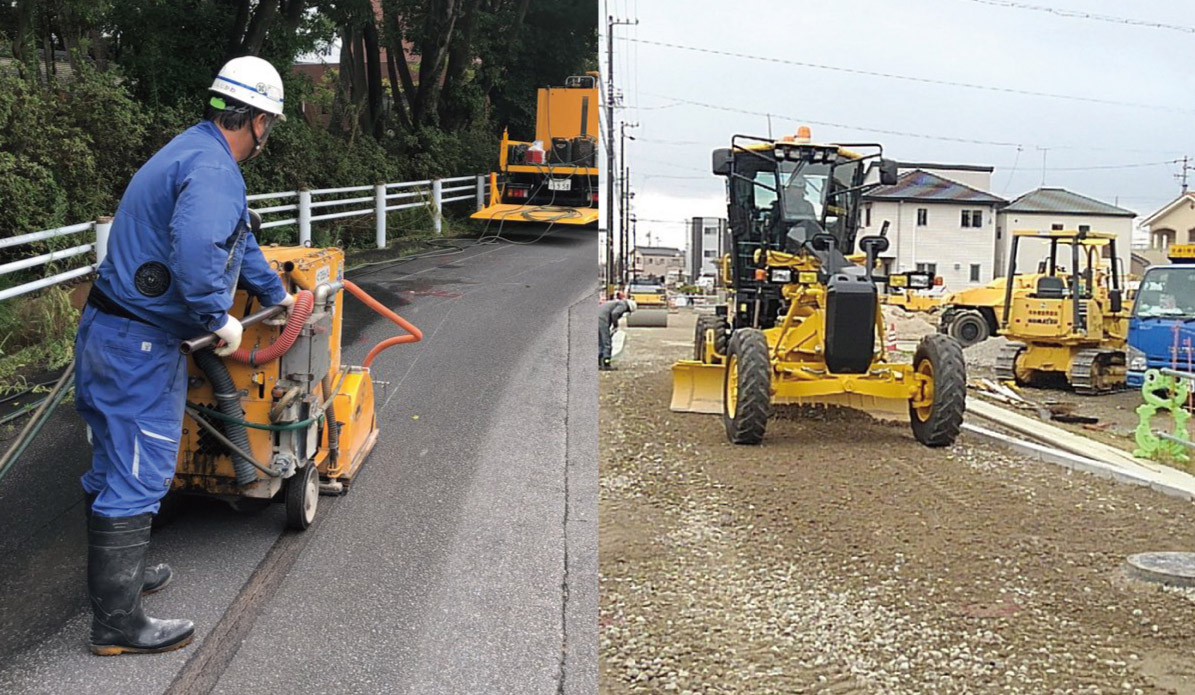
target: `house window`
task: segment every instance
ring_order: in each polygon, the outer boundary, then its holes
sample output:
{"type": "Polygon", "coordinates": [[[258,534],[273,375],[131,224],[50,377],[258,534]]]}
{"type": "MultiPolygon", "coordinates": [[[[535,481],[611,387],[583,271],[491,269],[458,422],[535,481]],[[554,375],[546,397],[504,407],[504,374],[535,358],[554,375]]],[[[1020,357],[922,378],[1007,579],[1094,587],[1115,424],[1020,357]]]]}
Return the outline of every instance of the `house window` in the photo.
{"type": "Polygon", "coordinates": [[[871,227],[871,222],[872,204],[867,204],[864,209],[864,215],[865,219],[864,224],[865,227],[871,227]]]}
{"type": "Polygon", "coordinates": [[[1053,224],[1050,228],[1054,231],[1060,231],[1064,229],[1064,225],[1062,224],[1053,224]]]}
{"type": "Polygon", "coordinates": [[[703,253],[703,257],[707,259],[711,259],[716,258],[717,254],[717,250],[704,250],[703,253]]]}
{"type": "Polygon", "coordinates": [[[917,226],[927,226],[928,210],[925,208],[918,208],[916,213],[917,215],[917,226]]]}
{"type": "Polygon", "coordinates": [[[923,272],[927,273],[932,277],[937,277],[936,267],[936,263],[916,263],[916,270],[919,272],[923,272]]]}
{"type": "Polygon", "coordinates": [[[979,264],[970,264],[970,282],[980,282],[981,265],[979,264]]]}
{"type": "Polygon", "coordinates": [[[982,210],[961,210],[961,226],[965,228],[977,228],[982,226],[982,210]]]}

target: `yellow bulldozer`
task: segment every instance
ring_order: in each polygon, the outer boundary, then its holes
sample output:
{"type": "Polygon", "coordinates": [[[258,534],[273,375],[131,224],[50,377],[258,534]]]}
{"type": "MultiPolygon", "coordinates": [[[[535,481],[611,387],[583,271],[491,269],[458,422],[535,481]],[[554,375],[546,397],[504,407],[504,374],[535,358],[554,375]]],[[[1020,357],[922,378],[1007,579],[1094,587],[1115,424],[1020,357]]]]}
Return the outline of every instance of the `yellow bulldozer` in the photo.
{"type": "Polygon", "coordinates": [[[1126,377],[1126,343],[1128,332],[1128,316],[1116,260],[1116,235],[1104,232],[1064,230],[1017,230],[1012,233],[1012,247],[1004,295],[1001,334],[1010,341],[1000,350],[996,364],[999,378],[1023,384],[1044,384],[1052,377],[1063,377],[1077,393],[1102,394],[1124,388],[1126,377]],[[1031,291],[1015,291],[1018,250],[1026,240],[1049,244],[1049,253],[1031,291]],[[1062,268],[1062,263],[1069,263],[1071,273],[1062,268]],[[1059,252],[1069,250],[1068,259],[1059,252]]]}
{"type": "MultiPolygon", "coordinates": [[[[772,407],[781,404],[820,404],[841,405],[889,416],[909,417],[916,440],[933,447],[950,445],[959,434],[965,406],[965,366],[960,345],[940,333],[926,336],[917,347],[912,364],[892,362],[885,351],[884,324],[876,283],[892,281],[875,275],[876,258],[889,246],[884,234],[858,239],[860,195],[877,185],[891,185],[896,179],[896,163],[883,159],[880,145],[813,144],[805,127],[796,136],[777,140],[735,134],[730,146],[713,152],[713,172],[727,180],[732,253],[726,263],[728,304],[716,308],[716,315],[698,318],[693,360],[681,360],[673,366],[672,411],[721,414],[729,441],[740,445],[761,443],[772,407]]],[[[932,281],[927,273],[901,273],[906,288],[927,289],[932,281]]]]}
{"type": "Polygon", "coordinates": [[[498,224],[545,224],[596,227],[598,220],[599,188],[598,184],[597,149],[599,97],[596,72],[567,78],[564,87],[545,87],[538,90],[535,139],[531,141],[515,141],[504,131],[499,152],[499,171],[490,175],[490,196],[487,206],[473,214],[471,218],[498,224]]]}

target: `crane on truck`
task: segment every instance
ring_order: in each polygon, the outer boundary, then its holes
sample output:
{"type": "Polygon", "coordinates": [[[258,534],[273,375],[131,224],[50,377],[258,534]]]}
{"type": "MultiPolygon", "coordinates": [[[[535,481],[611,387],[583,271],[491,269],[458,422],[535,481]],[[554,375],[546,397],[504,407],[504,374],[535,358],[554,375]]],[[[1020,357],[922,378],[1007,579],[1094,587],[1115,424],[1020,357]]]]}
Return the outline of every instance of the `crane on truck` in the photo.
{"type": "Polygon", "coordinates": [[[529,141],[512,140],[505,130],[500,144],[498,171],[490,174],[489,203],[470,218],[500,224],[539,224],[596,227],[598,220],[599,170],[596,165],[599,97],[596,73],[567,77],[564,87],[543,87],[538,90],[535,137],[529,141]]]}

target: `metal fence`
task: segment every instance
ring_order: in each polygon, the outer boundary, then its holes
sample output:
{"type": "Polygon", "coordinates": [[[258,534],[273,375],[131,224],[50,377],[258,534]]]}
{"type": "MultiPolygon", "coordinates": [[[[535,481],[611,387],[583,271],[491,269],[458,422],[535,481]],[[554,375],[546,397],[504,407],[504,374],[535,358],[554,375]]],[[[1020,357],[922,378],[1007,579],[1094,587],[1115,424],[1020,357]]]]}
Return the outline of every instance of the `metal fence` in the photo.
{"type": "MultiPolygon", "coordinates": [[[[478,210],[484,206],[489,186],[488,175],[477,175],[438,179],[314,190],[306,190],[248,195],[250,204],[266,201],[276,204],[252,208],[263,217],[262,229],[292,225],[298,226],[298,244],[310,246],[312,223],[344,218],[374,215],[377,248],[385,248],[387,243],[387,212],[426,207],[431,212],[434,233],[442,233],[443,205],[474,200],[478,210]],[[367,207],[343,210],[338,208],[367,204],[367,207]],[[345,194],[366,193],[370,194],[344,198],[345,194]]],[[[0,265],[0,277],[61,260],[92,254],[93,263],[1,290],[0,301],[42,289],[90,274],[96,270],[106,254],[112,217],[102,217],[97,220],[0,239],[0,249],[15,247],[49,239],[74,235],[90,236],[93,241],[0,265]]]]}

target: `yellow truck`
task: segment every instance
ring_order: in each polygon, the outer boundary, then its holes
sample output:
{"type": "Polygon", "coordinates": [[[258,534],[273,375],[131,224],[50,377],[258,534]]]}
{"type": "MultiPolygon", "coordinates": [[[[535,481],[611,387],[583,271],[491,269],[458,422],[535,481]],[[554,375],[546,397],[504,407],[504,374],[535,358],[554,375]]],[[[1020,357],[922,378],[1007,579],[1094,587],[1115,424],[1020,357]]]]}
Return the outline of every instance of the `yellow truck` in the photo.
{"type": "Polygon", "coordinates": [[[599,192],[597,149],[599,96],[596,72],[567,78],[564,87],[547,87],[538,89],[536,130],[532,141],[513,141],[505,131],[500,144],[498,171],[490,175],[490,196],[487,206],[470,217],[496,224],[523,223],[597,227],[599,192]]]}

